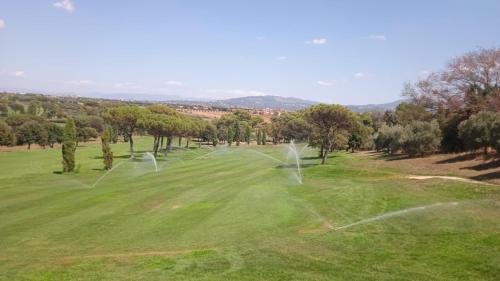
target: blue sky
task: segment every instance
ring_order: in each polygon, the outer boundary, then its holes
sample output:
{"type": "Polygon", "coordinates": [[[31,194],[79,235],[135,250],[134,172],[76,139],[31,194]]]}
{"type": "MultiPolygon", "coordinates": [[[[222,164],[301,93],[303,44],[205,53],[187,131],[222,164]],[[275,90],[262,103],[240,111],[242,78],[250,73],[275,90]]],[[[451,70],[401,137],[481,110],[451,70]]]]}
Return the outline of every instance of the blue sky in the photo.
{"type": "Polygon", "coordinates": [[[495,47],[500,45],[500,0],[459,1],[263,1],[211,1],[53,0],[0,0],[0,90],[34,90],[47,93],[102,95],[125,93],[139,99],[143,97],[223,98],[265,94],[297,97],[331,103],[352,104],[381,103],[398,99],[404,82],[422,77],[427,72],[441,69],[448,59],[479,47],[495,47]]]}

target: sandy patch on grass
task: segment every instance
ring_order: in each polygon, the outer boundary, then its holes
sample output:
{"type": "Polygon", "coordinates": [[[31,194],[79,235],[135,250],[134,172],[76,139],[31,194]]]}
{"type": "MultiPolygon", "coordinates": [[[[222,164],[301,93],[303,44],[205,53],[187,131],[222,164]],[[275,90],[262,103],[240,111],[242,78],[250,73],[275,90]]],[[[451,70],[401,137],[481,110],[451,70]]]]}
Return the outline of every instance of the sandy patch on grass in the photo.
{"type": "Polygon", "coordinates": [[[174,204],[176,205],[172,205],[171,208],[173,210],[177,209],[181,207],[181,205],[180,205],[174,204]]]}
{"type": "Polygon", "coordinates": [[[450,176],[428,176],[414,175],[410,175],[406,177],[410,179],[420,180],[435,179],[435,178],[439,179],[452,180],[470,183],[481,184],[492,185],[492,184],[485,182],[478,181],[465,178],[450,176]]]}

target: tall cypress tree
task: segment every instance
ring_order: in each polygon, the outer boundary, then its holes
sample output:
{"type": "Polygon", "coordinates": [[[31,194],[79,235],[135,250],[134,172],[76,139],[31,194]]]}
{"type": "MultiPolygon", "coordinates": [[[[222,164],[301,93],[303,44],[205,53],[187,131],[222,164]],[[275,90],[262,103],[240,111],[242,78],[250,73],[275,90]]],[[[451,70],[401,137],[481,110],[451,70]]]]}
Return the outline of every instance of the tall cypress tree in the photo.
{"type": "Polygon", "coordinates": [[[234,134],[233,131],[232,126],[229,126],[227,130],[227,137],[228,145],[231,146],[234,138],[234,134]]]}
{"type": "Polygon", "coordinates": [[[241,134],[240,125],[238,121],[235,123],[234,130],[234,140],[236,141],[236,145],[239,146],[241,138],[241,134]]]}
{"type": "Polygon", "coordinates": [[[107,128],[103,133],[101,137],[102,144],[103,160],[105,167],[106,171],[112,169],[113,163],[113,153],[111,150],[110,144],[111,136],[111,132],[110,128],[107,128]]]}
{"type": "Polygon", "coordinates": [[[257,141],[257,145],[261,145],[262,135],[261,129],[259,128],[257,132],[257,136],[256,137],[257,141]]]}
{"type": "Polygon", "coordinates": [[[63,137],[62,153],[63,159],[63,172],[70,172],[74,171],[75,166],[75,162],[76,140],[77,142],[75,123],[72,118],[68,118],[65,125],[63,137]]]}
{"type": "Polygon", "coordinates": [[[262,132],[262,138],[261,143],[262,145],[266,145],[267,137],[266,132],[264,129],[262,132]]]}
{"type": "Polygon", "coordinates": [[[249,125],[246,125],[245,128],[245,142],[247,142],[247,144],[250,144],[251,133],[251,129],[249,125]]]}

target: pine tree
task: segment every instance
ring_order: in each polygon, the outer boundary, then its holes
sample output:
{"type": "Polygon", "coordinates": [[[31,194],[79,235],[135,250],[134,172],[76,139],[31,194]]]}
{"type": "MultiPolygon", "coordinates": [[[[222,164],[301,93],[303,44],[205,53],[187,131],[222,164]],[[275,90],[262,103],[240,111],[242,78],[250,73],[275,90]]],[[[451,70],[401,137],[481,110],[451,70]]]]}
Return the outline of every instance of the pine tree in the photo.
{"type": "Polygon", "coordinates": [[[62,148],[63,164],[63,172],[70,172],[74,171],[75,165],[75,161],[76,139],[76,134],[75,123],[72,118],[68,118],[64,129],[63,142],[62,148]]]}
{"type": "Polygon", "coordinates": [[[113,153],[111,150],[110,144],[111,138],[112,133],[110,128],[107,128],[103,133],[101,137],[102,144],[103,160],[105,167],[106,171],[112,169],[113,163],[113,153]]]}

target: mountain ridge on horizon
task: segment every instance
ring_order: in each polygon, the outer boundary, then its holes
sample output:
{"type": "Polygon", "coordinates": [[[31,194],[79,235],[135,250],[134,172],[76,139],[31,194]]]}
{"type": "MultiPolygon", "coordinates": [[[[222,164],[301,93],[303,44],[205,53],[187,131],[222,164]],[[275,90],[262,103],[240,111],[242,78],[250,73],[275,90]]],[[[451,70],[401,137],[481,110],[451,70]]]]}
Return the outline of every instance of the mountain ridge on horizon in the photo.
{"type": "MultiPolygon", "coordinates": [[[[60,93],[45,93],[41,95],[67,96],[95,98],[151,102],[158,102],[168,104],[176,104],[224,107],[233,108],[264,109],[268,108],[278,110],[296,111],[317,104],[326,103],[294,97],[288,97],[273,95],[249,96],[220,99],[216,99],[188,97],[184,98],[180,96],[174,95],[166,96],[146,94],[118,93],[90,93],[84,94],[70,93],[66,94],[60,93]]],[[[377,103],[354,105],[342,105],[356,112],[378,111],[393,110],[405,99],[399,99],[391,102],[377,104],[377,103]]],[[[6,93],[10,92],[22,94],[27,93],[40,94],[39,91],[23,91],[1,90],[6,93]]]]}

